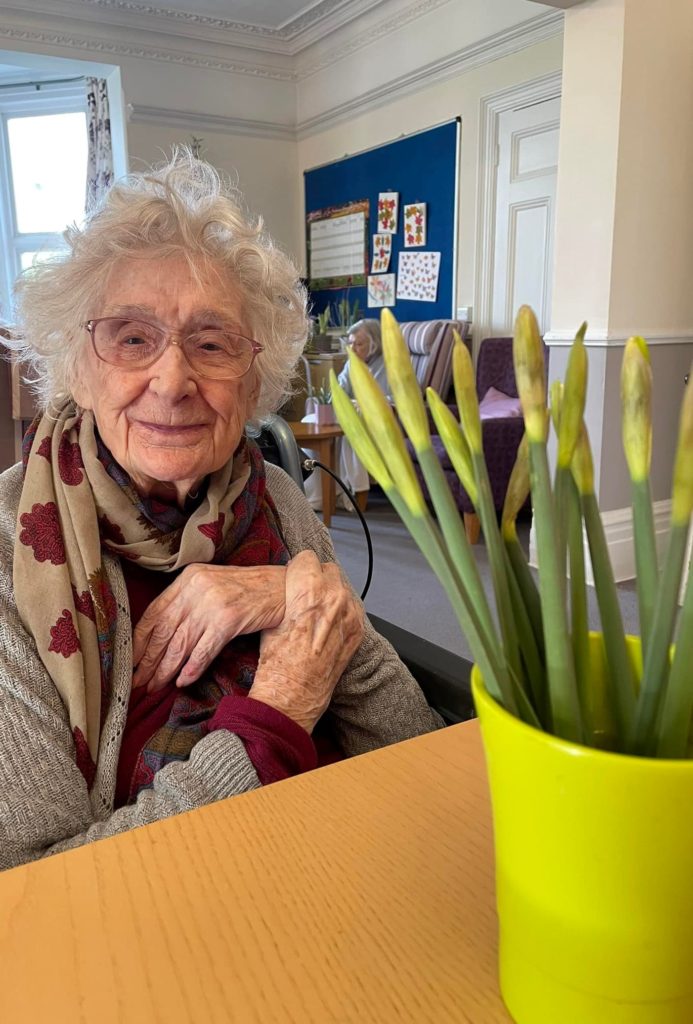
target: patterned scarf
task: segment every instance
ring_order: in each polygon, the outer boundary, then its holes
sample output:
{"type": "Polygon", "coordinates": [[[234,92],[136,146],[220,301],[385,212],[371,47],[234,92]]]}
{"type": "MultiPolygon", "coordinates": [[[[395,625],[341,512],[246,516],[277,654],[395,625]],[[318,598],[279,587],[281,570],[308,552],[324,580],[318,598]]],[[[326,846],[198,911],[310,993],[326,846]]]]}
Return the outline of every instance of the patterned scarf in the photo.
{"type": "MultiPolygon", "coordinates": [[[[45,415],[36,419],[24,439],[24,482],[18,514],[18,537],[14,557],[14,587],[19,613],[68,711],[78,762],[90,788],[96,771],[100,734],[111,700],[114,639],[118,609],[102,563],[102,549],[156,571],[172,571],[193,563],[239,564],[286,564],[289,556],[279,530],[275,509],[265,490],[264,464],[256,444],[243,440],[229,462],[210,476],[202,502],[189,514],[141,497],[100,440],[91,411],[81,413],[69,402],[54,420],[45,415]]],[[[191,692],[176,700],[167,727],[168,731],[152,769],[186,755],[202,735],[202,720],[210,716],[214,699],[219,700],[219,683],[213,676],[196,684],[197,703],[190,720],[179,703],[191,700],[191,692]],[[175,731],[183,728],[184,742],[176,742],[175,731]]],[[[247,657],[239,653],[241,664],[225,666],[230,680],[247,669],[247,657]]],[[[252,671],[258,658],[255,642],[252,671]]]]}

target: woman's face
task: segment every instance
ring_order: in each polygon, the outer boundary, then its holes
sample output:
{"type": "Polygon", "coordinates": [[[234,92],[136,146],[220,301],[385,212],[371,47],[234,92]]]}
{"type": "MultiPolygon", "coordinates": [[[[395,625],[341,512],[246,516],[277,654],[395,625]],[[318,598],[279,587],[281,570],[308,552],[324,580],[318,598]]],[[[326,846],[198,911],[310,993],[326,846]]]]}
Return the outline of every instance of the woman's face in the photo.
{"type": "Polygon", "coordinates": [[[355,354],[363,361],[367,361],[370,351],[370,338],[367,331],[362,327],[355,332],[349,335],[348,343],[352,348],[355,354]]]}
{"type": "MultiPolygon", "coordinates": [[[[254,363],[247,375],[235,380],[214,380],[201,377],[190,367],[179,346],[169,344],[155,363],[145,369],[125,370],[99,360],[85,331],[85,347],[80,357],[79,378],[72,394],[82,408],[92,410],[102,439],[142,495],[177,500],[182,507],[188,493],[195,490],[206,476],[224,465],[238,446],[247,420],[251,417],[260,387],[254,363]]],[[[182,257],[163,260],[123,260],[115,266],[108,279],[102,308],[93,310],[92,317],[127,316],[157,321],[182,335],[191,330],[227,325],[249,337],[239,294],[210,274],[202,274],[204,283],[196,282],[182,257]]]]}

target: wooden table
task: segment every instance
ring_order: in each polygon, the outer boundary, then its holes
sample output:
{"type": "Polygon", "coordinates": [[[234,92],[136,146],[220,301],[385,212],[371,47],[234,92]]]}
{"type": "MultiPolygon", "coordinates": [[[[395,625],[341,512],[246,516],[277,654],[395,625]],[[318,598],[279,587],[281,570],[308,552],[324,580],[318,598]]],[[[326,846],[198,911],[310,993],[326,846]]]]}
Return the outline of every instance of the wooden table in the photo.
{"type": "Polygon", "coordinates": [[[511,1024],[497,990],[492,838],[486,778],[477,723],[471,722],[363,755],[275,785],[0,874],[0,1020],[70,1024],[138,1024],[143,1021],[173,1024],[332,1024],[408,1022],[419,1024],[511,1024]]]}
{"type": "MultiPolygon", "coordinates": [[[[343,437],[343,431],[339,425],[322,425],[293,421],[289,421],[288,425],[300,446],[314,450],[317,454],[317,459],[329,467],[332,471],[336,473],[335,443],[337,439],[343,437]]],[[[335,508],[335,483],[328,473],[317,470],[321,477],[322,503],[322,515],[324,524],[329,528],[335,508]]]]}

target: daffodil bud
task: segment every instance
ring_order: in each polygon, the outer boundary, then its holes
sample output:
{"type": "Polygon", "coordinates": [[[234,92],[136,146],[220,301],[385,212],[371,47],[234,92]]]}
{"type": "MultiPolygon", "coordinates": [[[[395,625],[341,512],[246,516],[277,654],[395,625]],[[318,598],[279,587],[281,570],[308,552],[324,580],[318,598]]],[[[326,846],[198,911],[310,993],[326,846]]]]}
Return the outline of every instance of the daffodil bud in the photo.
{"type": "Polygon", "coordinates": [[[354,393],[369,432],[391,476],[394,486],[413,515],[422,516],[426,513],[426,506],[401,430],[391,407],[380,388],[365,365],[352,350],[350,354],[350,376],[354,393]]]}
{"type": "Polygon", "coordinates": [[[478,494],[470,451],[462,430],[458,422],[449,408],[432,388],[427,388],[426,393],[428,404],[441,439],[455,471],[470,499],[473,505],[477,506],[478,494]]]}
{"type": "Polygon", "coordinates": [[[649,361],[643,351],[643,344],[647,348],[644,340],[633,337],[627,341],[624,351],[621,374],[622,432],[624,450],[631,477],[634,482],[641,482],[647,479],[650,471],[652,444],[652,422],[651,411],[652,373],[649,361]]]}
{"type": "Polygon", "coordinates": [[[581,496],[594,494],[594,470],[590,444],[587,430],[583,421],[571,464],[571,471],[579,492],[581,496]]]}
{"type": "Polygon", "coordinates": [[[560,427],[560,420],[563,397],[564,386],[560,380],[556,379],[551,383],[550,390],[550,417],[557,437],[558,436],[560,427]]]}
{"type": "Polygon", "coordinates": [[[394,488],[393,481],[379,452],[362,419],[357,412],[351,400],[339,384],[335,372],[330,370],[330,382],[333,406],[339,423],[360,461],[370,476],[374,478],[386,493],[394,488]]]}
{"type": "Polygon", "coordinates": [[[381,328],[384,360],[387,372],[388,383],[401,421],[416,451],[419,452],[431,448],[431,441],[427,415],[419,383],[416,377],[408,349],[403,339],[398,323],[389,309],[385,308],[381,314],[381,328]]]}
{"type": "Polygon", "coordinates": [[[507,488],[502,514],[501,527],[503,535],[508,538],[515,534],[515,521],[520,511],[524,506],[530,491],[530,474],[528,440],[525,432],[522,438],[517,453],[516,458],[507,488]]]}
{"type": "Polygon", "coordinates": [[[588,325],[584,322],[577,332],[575,340],[571,348],[563,390],[558,437],[557,463],[559,467],[566,468],[570,466],[574,450],[577,443],[583,419],[587,385],[587,355],[584,343],[584,336],[588,325]]]}
{"type": "Polygon", "coordinates": [[[672,525],[688,525],[693,511],[693,386],[689,379],[684,396],[680,417],[678,443],[674,467],[672,495],[672,525]]]}
{"type": "Polygon", "coordinates": [[[545,442],[547,431],[546,406],[546,390],[543,345],[536,317],[529,306],[523,305],[516,316],[513,351],[516,381],[524,417],[525,427],[529,442],[545,442]]]}
{"type": "Polygon", "coordinates": [[[461,421],[467,442],[472,453],[479,454],[483,451],[482,432],[474,371],[470,352],[456,331],[454,331],[453,366],[453,374],[454,388],[461,421]]]}

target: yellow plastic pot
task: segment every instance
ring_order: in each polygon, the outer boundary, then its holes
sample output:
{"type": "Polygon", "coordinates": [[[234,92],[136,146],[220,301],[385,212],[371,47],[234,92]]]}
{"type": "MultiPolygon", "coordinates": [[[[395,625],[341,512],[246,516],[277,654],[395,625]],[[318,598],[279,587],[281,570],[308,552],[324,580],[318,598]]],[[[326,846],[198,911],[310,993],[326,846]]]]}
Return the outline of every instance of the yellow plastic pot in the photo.
{"type": "MultiPolygon", "coordinates": [[[[471,676],[474,698],[481,725],[492,799],[495,841],[497,901],[500,932],[500,982],[503,999],[517,1024],[693,1024],[693,760],[658,760],[611,753],[566,742],[524,724],[488,696],[477,668],[471,676]]],[[[597,694],[602,680],[603,653],[601,636],[591,637],[591,655],[597,694]]]]}

